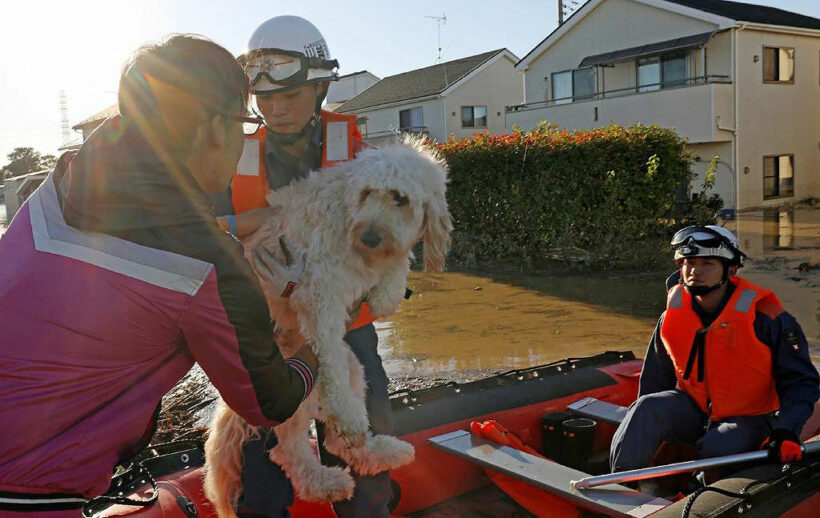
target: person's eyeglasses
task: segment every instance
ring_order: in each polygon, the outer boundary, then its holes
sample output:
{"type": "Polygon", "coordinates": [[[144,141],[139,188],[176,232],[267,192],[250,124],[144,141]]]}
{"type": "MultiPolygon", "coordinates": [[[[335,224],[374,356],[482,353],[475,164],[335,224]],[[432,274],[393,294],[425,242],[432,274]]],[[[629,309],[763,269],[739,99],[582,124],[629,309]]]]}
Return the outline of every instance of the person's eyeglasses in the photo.
{"type": "Polygon", "coordinates": [[[239,115],[231,115],[230,118],[243,123],[243,130],[246,135],[254,135],[265,123],[264,119],[260,114],[253,113],[253,114],[241,116],[239,115]]]}

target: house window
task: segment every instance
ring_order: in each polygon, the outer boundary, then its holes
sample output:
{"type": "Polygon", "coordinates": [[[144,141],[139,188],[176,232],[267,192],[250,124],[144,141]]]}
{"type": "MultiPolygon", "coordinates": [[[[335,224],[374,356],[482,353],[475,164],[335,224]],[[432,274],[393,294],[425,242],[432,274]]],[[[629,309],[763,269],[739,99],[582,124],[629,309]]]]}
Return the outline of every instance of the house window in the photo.
{"type": "Polygon", "coordinates": [[[591,99],[594,96],[596,88],[596,81],[594,68],[590,67],[589,68],[577,69],[572,72],[572,84],[573,100],[591,99]]]}
{"type": "Polygon", "coordinates": [[[794,48],[763,47],[763,78],[764,82],[786,83],[793,83],[794,77],[794,48]]]}
{"type": "Polygon", "coordinates": [[[555,104],[563,104],[572,102],[572,71],[565,71],[552,74],[552,98],[555,104]]]}
{"type": "Polygon", "coordinates": [[[794,192],[794,175],[793,171],[794,161],[794,155],[779,155],[777,156],[768,156],[764,157],[763,170],[763,193],[764,199],[787,196],[792,196],[794,192]]]}
{"type": "Polygon", "coordinates": [[[579,100],[590,99],[594,97],[596,90],[596,82],[595,69],[591,67],[554,73],[550,76],[552,80],[553,104],[564,104],[579,100]]]}
{"type": "Polygon", "coordinates": [[[656,58],[647,58],[638,60],[637,72],[638,76],[638,92],[646,92],[660,89],[661,78],[660,75],[660,65],[659,58],[655,57],[656,58]]]}
{"type": "Polygon", "coordinates": [[[422,107],[416,107],[399,111],[399,126],[401,130],[418,129],[422,129],[424,125],[422,107]]]}
{"type": "Polygon", "coordinates": [[[637,64],[638,84],[638,92],[656,91],[662,88],[671,88],[685,85],[687,78],[687,57],[685,53],[679,53],[665,56],[639,59],[637,64]]]}
{"type": "Polygon", "coordinates": [[[487,125],[487,111],[486,106],[461,106],[461,115],[462,127],[467,128],[485,128],[487,125]]]}
{"type": "Polygon", "coordinates": [[[685,53],[676,55],[664,56],[661,59],[661,80],[663,88],[681,86],[685,85],[687,74],[687,58],[685,53]]]}

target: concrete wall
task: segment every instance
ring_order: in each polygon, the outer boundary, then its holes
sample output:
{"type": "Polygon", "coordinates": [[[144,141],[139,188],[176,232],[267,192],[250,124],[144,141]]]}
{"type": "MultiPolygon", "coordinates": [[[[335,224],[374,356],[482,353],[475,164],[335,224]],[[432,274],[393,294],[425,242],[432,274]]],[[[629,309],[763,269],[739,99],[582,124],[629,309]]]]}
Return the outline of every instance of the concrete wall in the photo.
{"type": "Polygon", "coordinates": [[[525,74],[525,102],[537,102],[549,99],[548,79],[551,73],[577,68],[584,57],[602,53],[704,32],[717,29],[717,25],[664,10],[630,0],[607,0],[599,5],[540,56],[531,62],[525,74]]]}
{"type": "Polygon", "coordinates": [[[515,61],[503,55],[481,72],[447,94],[445,98],[446,128],[446,134],[459,138],[467,137],[473,134],[488,131],[492,133],[502,133],[506,131],[505,122],[505,110],[507,106],[516,105],[523,102],[522,82],[521,74],[514,69],[515,61]],[[481,128],[463,128],[461,122],[461,106],[487,106],[487,127],[481,128]]]}
{"type": "Polygon", "coordinates": [[[820,198],[820,31],[814,31],[815,36],[780,33],[746,29],[736,31],[738,70],[737,90],[738,100],[737,168],[739,172],[739,207],[774,206],[812,196],[820,198]],[[794,195],[787,198],[763,200],[763,155],[794,154],[794,195]],[[790,47],[795,49],[794,84],[772,84],[763,82],[763,45],[778,47],[790,47]]]}

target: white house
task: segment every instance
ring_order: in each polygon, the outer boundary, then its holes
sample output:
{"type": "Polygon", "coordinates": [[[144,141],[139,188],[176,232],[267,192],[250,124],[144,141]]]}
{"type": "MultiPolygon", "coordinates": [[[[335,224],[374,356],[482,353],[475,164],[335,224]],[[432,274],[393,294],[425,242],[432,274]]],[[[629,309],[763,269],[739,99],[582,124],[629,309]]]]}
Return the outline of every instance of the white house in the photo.
{"type": "Polygon", "coordinates": [[[394,138],[400,132],[422,133],[441,142],[449,137],[460,138],[484,131],[495,133],[505,131],[505,107],[523,102],[520,74],[514,68],[518,58],[506,49],[500,49],[386,77],[340,106],[337,112],[358,114],[360,130],[368,142],[377,144],[394,138]]]}
{"type": "Polygon", "coordinates": [[[350,74],[340,76],[338,80],[330,83],[324,108],[332,111],[345,102],[351,99],[380,80],[380,78],[367,71],[360,71],[350,74]]]}
{"type": "Polygon", "coordinates": [[[719,156],[716,190],[729,208],[774,206],[808,197],[820,197],[820,19],[768,7],[721,0],[590,0],[525,56],[515,67],[524,74],[525,103],[508,108],[506,126],[528,129],[545,120],[567,128],[587,129],[615,122],[624,126],[639,122],[672,128],[688,139],[695,157],[694,171],[702,175],[713,156],[719,156]]]}

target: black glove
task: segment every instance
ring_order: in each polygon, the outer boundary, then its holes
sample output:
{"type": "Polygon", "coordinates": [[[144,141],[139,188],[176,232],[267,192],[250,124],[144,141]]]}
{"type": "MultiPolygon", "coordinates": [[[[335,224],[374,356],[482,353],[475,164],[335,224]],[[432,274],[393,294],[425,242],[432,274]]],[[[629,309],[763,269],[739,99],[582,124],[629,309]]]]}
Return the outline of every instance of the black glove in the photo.
{"type": "Polygon", "coordinates": [[[798,461],[802,459],[802,451],[800,439],[793,431],[786,429],[774,429],[771,434],[762,445],[762,449],[767,449],[770,459],[775,462],[784,463],[798,461]]]}

